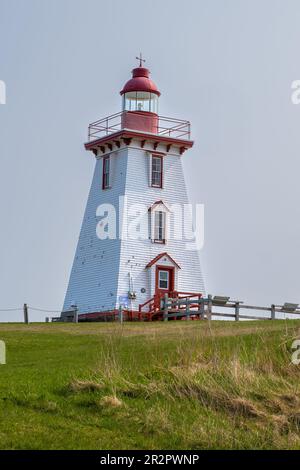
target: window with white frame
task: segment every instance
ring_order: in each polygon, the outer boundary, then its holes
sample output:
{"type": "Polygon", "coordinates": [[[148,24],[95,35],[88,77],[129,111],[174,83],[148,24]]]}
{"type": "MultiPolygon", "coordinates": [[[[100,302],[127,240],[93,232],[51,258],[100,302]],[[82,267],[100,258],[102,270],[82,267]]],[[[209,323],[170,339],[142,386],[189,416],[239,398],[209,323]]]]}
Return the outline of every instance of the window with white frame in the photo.
{"type": "Polygon", "coordinates": [[[157,243],[165,243],[166,241],[166,212],[160,210],[156,210],[155,212],[154,210],[154,239],[153,241],[157,243]]]}
{"type": "Polygon", "coordinates": [[[110,157],[108,156],[103,158],[103,170],[102,185],[102,189],[108,189],[110,186],[110,157]]]}
{"type": "Polygon", "coordinates": [[[164,289],[168,290],[169,288],[169,271],[163,270],[159,270],[158,273],[159,276],[158,281],[158,285],[159,289],[164,289]]]}
{"type": "Polygon", "coordinates": [[[162,188],[163,182],[163,157],[160,155],[152,155],[151,174],[151,186],[154,187],[158,188],[162,188]]]}

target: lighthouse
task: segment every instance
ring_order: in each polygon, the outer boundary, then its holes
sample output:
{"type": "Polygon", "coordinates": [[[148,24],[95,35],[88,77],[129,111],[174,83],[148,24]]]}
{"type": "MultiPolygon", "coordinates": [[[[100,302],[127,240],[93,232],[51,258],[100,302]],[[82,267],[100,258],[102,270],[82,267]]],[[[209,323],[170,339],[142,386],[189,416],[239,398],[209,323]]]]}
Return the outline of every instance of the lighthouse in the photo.
{"type": "Polygon", "coordinates": [[[96,158],[95,168],[64,303],[62,318],[76,306],[79,320],[101,320],[113,317],[121,306],[131,319],[141,318],[150,311],[151,319],[160,319],[161,300],[165,294],[175,298],[180,293],[205,293],[197,245],[193,240],[192,216],[183,171],[182,160],[187,157],[187,152],[193,145],[191,138],[191,127],[188,121],[164,117],[158,114],[160,91],[150,77],[150,71],[144,66],[143,59],[139,57],[139,64],[132,72],[132,76],[120,91],[122,106],[121,111],[90,124],[85,149],[96,158]]]}

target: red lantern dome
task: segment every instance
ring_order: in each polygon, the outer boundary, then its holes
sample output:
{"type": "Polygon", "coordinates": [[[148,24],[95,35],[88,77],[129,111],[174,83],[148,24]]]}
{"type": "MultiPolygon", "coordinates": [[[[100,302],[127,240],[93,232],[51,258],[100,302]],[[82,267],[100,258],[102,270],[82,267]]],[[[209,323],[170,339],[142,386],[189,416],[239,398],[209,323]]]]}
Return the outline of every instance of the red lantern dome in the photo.
{"type": "Polygon", "coordinates": [[[140,66],[132,70],[132,78],[127,82],[119,94],[123,95],[129,92],[145,92],[152,93],[160,97],[160,93],[154,82],[149,78],[151,72],[146,68],[140,66]]]}

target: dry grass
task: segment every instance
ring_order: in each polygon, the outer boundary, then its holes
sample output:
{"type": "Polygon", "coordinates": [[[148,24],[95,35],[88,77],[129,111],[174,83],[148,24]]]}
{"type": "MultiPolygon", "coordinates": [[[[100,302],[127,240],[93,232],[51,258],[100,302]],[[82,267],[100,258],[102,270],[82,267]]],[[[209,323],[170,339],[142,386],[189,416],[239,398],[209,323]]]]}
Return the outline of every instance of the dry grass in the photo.
{"type": "Polygon", "coordinates": [[[89,392],[93,392],[98,391],[103,389],[103,384],[96,382],[92,380],[81,380],[75,379],[70,382],[70,383],[68,387],[69,391],[77,393],[78,392],[85,392],[85,391],[89,392]]]}
{"type": "MultiPolygon", "coordinates": [[[[201,410],[208,415],[221,413],[226,423],[224,433],[230,420],[237,431],[245,435],[250,431],[257,437],[263,428],[267,440],[276,441],[276,447],[300,446],[299,428],[300,424],[300,396],[299,369],[290,366],[287,346],[288,337],[282,335],[276,354],[270,348],[270,343],[260,331],[256,332],[256,341],[250,346],[242,343],[226,351],[216,335],[212,335],[208,347],[201,346],[201,336],[195,330],[192,338],[178,338],[175,354],[163,365],[155,354],[149,360],[149,367],[146,373],[141,372],[135,376],[118,361],[113,339],[101,361],[101,365],[95,374],[99,383],[103,384],[104,389],[130,400],[140,400],[154,402],[140,420],[142,431],[150,435],[157,434],[176,433],[184,428],[184,415],[182,422],[172,419],[172,407],[176,407],[178,403],[189,403],[195,410],[195,419],[201,410]]],[[[197,420],[189,429],[185,429],[185,440],[191,444],[194,438],[191,434],[197,420]]],[[[202,421],[198,425],[197,432],[206,432],[202,421]]],[[[217,431],[218,439],[222,433],[222,427],[217,431]]]]}
{"type": "Polygon", "coordinates": [[[104,407],[108,407],[117,408],[123,406],[123,402],[115,396],[104,396],[100,401],[100,405],[104,407]]]}
{"type": "MultiPolygon", "coordinates": [[[[145,336],[149,339],[155,340],[160,337],[173,339],[171,338],[185,337],[189,336],[194,337],[195,333],[199,333],[202,337],[212,336],[216,337],[249,335],[250,334],[268,331],[282,331],[282,323],[278,321],[272,323],[263,321],[253,322],[227,323],[225,326],[223,322],[182,322],[178,321],[176,322],[169,322],[168,328],[162,323],[157,322],[149,323],[125,323],[121,325],[118,323],[81,323],[77,324],[69,323],[55,323],[41,324],[37,323],[26,325],[18,323],[0,323],[0,332],[22,332],[56,334],[83,336],[81,335],[99,336],[97,335],[120,337],[145,336]]],[[[300,337],[300,327],[296,332],[294,327],[287,324],[286,329],[291,330],[295,331],[295,339],[300,337]]]]}
{"type": "Polygon", "coordinates": [[[170,405],[161,405],[157,403],[151,407],[146,413],[141,424],[141,431],[148,434],[152,435],[157,434],[164,434],[173,431],[174,424],[171,419],[170,405]]]}
{"type": "Polygon", "coordinates": [[[8,348],[16,355],[3,370],[3,378],[0,389],[0,399],[7,404],[0,413],[0,431],[3,448],[21,446],[47,448],[53,445],[88,448],[190,449],[213,448],[240,449],[300,449],[300,368],[291,363],[291,340],[299,336],[299,322],[230,323],[226,322],[173,322],[169,324],[91,325],[32,325],[25,335],[24,328],[19,326],[21,334],[7,330],[8,348]],[[53,437],[48,430],[56,428],[60,438],[53,437]],[[27,424],[35,434],[21,432],[27,424]],[[50,335],[42,333],[48,328],[50,335]],[[44,343],[39,339],[45,337],[44,343]]]}

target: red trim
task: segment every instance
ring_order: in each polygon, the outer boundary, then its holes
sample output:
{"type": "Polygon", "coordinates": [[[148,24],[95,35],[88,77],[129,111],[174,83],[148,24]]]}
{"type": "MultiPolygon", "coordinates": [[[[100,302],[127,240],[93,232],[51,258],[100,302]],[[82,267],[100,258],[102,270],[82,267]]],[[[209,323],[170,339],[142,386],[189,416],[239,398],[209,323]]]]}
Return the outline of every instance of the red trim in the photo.
{"type": "MultiPolygon", "coordinates": [[[[137,132],[128,130],[121,130],[106,136],[105,136],[93,141],[85,143],[85,150],[91,150],[97,146],[103,145],[108,142],[113,142],[114,140],[122,137],[127,138],[139,138],[143,140],[154,142],[158,141],[179,146],[183,148],[191,148],[195,142],[188,140],[177,139],[170,137],[166,137],[158,135],[153,136],[149,134],[141,132],[137,132]]],[[[157,151],[152,153],[158,153],[157,151]]]]}
{"type": "MultiPolygon", "coordinates": [[[[99,321],[104,320],[108,317],[109,319],[114,318],[114,321],[117,321],[119,318],[119,310],[117,309],[113,309],[115,310],[111,310],[96,312],[79,314],[78,317],[79,322],[90,321],[99,321]]],[[[140,320],[142,319],[139,310],[133,310],[123,309],[123,320],[126,321],[140,320]]]]}
{"type": "Polygon", "coordinates": [[[99,318],[111,315],[115,315],[119,312],[117,311],[119,310],[115,309],[110,311],[95,312],[79,314],[78,316],[80,320],[89,319],[93,319],[99,317],[99,318]]]}
{"type": "Polygon", "coordinates": [[[169,213],[169,210],[165,203],[161,200],[155,202],[149,207],[148,211],[150,211],[154,209],[157,205],[163,205],[168,211],[169,213]]]}
{"type": "MultiPolygon", "coordinates": [[[[110,157],[109,156],[103,157],[102,175],[102,190],[109,189],[110,185],[108,184],[106,187],[105,182],[105,173],[104,173],[106,161],[108,160],[109,162],[110,157]]],[[[108,181],[110,177],[110,167],[109,169],[108,175],[108,181]]]]}
{"type": "Polygon", "coordinates": [[[149,153],[152,153],[150,154],[154,156],[158,156],[165,157],[166,156],[166,152],[153,151],[149,151],[149,153]]]}
{"type": "Polygon", "coordinates": [[[159,294],[169,293],[174,291],[175,272],[175,268],[173,267],[165,266],[161,265],[157,265],[156,267],[155,284],[155,291],[156,295],[159,294]],[[159,271],[168,271],[169,273],[169,284],[168,289],[163,289],[159,287],[159,271]]]}
{"type": "MultiPolygon", "coordinates": [[[[158,255],[153,259],[146,265],[146,268],[150,268],[152,266],[163,257],[166,256],[168,257],[171,262],[175,264],[178,269],[181,269],[179,265],[176,262],[167,252],[163,252],[158,255]]],[[[165,267],[168,268],[168,266],[165,267]]]]}
{"type": "Polygon", "coordinates": [[[151,187],[158,188],[163,188],[163,156],[158,154],[153,153],[152,155],[151,162],[151,187]],[[159,158],[161,162],[161,168],[160,179],[160,183],[159,185],[153,184],[153,157],[155,158],[159,158]]]}

